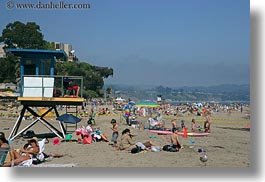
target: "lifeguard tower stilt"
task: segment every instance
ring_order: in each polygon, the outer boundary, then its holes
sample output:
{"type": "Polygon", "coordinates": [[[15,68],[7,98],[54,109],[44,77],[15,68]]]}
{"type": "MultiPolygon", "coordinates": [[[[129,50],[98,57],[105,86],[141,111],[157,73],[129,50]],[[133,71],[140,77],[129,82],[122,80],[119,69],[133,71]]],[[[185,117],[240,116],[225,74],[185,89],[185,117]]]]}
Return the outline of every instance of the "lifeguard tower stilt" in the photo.
{"type": "Polygon", "coordinates": [[[82,106],[84,100],[82,97],[83,80],[81,76],[80,88],[81,97],[78,96],[67,98],[63,96],[63,87],[62,89],[62,95],[54,97],[54,84],[63,82],[63,76],[54,76],[54,65],[55,59],[60,59],[65,58],[65,52],[63,51],[42,50],[22,49],[15,49],[11,48],[6,51],[11,52],[20,58],[20,72],[21,76],[20,93],[20,97],[18,97],[18,101],[20,102],[23,107],[17,120],[10,134],[9,139],[13,140],[14,139],[26,131],[38,122],[42,123],[46,127],[57,136],[60,138],[65,138],[66,134],[65,128],[62,122],[58,121],[58,124],[61,131],[60,131],[45,119],[45,116],[54,111],[57,118],[59,115],[57,108],[58,105],[73,106],[82,106]],[[25,116],[27,110],[34,118],[34,120],[19,132],[19,128],[25,116]],[[45,107],[49,108],[45,112],[40,115],[39,113],[35,112],[33,108],[38,108],[41,107],[45,107]],[[50,70],[45,70],[46,66],[45,65],[47,59],[50,65],[50,70]],[[35,76],[33,72],[26,72],[27,68],[35,72],[35,76]],[[58,77],[62,81],[55,81],[58,77]],[[47,71],[51,72],[47,75],[47,71]]]}

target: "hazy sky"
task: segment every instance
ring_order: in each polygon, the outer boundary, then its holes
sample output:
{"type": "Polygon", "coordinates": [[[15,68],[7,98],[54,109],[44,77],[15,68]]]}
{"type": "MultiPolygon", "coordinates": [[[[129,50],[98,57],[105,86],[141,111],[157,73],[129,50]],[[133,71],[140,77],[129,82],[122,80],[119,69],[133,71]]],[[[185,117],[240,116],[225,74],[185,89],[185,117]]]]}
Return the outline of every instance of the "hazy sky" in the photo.
{"type": "MultiPolygon", "coordinates": [[[[172,86],[204,86],[228,83],[241,84],[248,84],[250,80],[250,9],[248,0],[233,1],[229,0],[109,0],[105,1],[95,0],[88,1],[84,0],[64,0],[63,3],[90,3],[90,9],[69,10],[20,9],[14,8],[10,9],[6,8],[6,0],[0,2],[1,19],[0,24],[0,30],[4,29],[7,24],[18,20],[24,23],[29,22],[36,22],[41,28],[45,40],[72,44],[77,56],[80,61],[85,61],[94,65],[110,67],[114,68],[114,76],[105,80],[106,83],[118,83],[172,86]]],[[[24,1],[17,1],[13,2],[23,2],[32,3],[37,2],[32,0],[24,1]]],[[[60,2],[53,0],[53,3],[60,2]]]]}

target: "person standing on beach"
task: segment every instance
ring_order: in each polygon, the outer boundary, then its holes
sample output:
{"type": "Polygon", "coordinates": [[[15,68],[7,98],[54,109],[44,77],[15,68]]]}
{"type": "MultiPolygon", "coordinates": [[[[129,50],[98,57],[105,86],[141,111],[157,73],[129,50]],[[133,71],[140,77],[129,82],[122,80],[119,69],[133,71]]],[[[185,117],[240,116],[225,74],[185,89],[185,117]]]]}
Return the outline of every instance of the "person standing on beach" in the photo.
{"type": "Polygon", "coordinates": [[[111,140],[113,143],[113,147],[117,148],[117,141],[119,133],[118,132],[118,125],[115,119],[112,119],[111,122],[112,126],[111,131],[112,129],[112,140],[111,140]]]}
{"type": "Polygon", "coordinates": [[[196,132],[197,131],[197,127],[195,121],[195,119],[192,119],[192,121],[191,128],[192,132],[196,132]]]}
{"type": "Polygon", "coordinates": [[[185,125],[184,120],[181,120],[181,128],[184,129],[185,127],[185,125]]]}

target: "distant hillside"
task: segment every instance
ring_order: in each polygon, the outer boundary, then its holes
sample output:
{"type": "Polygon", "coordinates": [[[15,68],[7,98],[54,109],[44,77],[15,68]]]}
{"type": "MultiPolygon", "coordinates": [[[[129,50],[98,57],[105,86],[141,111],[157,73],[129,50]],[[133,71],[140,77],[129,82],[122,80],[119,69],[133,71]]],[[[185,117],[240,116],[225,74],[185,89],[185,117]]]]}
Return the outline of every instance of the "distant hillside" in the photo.
{"type": "Polygon", "coordinates": [[[198,91],[214,93],[226,92],[229,93],[233,92],[244,93],[249,93],[250,91],[250,85],[248,84],[241,85],[229,84],[224,84],[220,85],[213,86],[201,87],[184,87],[178,88],[188,91],[198,91]]]}
{"type": "Polygon", "coordinates": [[[144,85],[140,86],[128,85],[122,84],[124,85],[111,85],[107,85],[104,87],[109,87],[113,89],[117,97],[117,93],[125,98],[133,98],[141,100],[142,99],[148,99],[155,100],[158,95],[162,95],[163,99],[168,99],[180,101],[207,101],[211,100],[220,101],[229,101],[227,100],[236,101],[250,101],[250,85],[248,84],[241,85],[229,84],[217,85],[213,86],[185,87],[174,88],[159,86],[152,86],[144,85]]]}

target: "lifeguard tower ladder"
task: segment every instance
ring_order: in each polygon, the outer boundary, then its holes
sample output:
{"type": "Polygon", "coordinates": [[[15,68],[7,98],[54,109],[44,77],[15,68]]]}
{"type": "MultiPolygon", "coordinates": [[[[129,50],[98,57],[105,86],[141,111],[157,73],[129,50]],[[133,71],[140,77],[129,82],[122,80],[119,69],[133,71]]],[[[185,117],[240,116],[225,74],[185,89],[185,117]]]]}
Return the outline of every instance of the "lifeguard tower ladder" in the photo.
{"type": "MultiPolygon", "coordinates": [[[[9,48],[5,50],[12,53],[20,59],[20,95],[18,99],[23,107],[17,120],[10,134],[9,139],[13,140],[14,139],[26,131],[38,122],[42,123],[46,127],[57,136],[60,138],[65,138],[67,132],[62,122],[58,121],[58,124],[61,131],[58,129],[45,119],[45,116],[54,110],[57,118],[60,115],[56,107],[64,105],[66,107],[78,106],[82,106],[84,99],[82,98],[83,78],[81,77],[72,77],[73,79],[81,81],[79,83],[80,93],[73,96],[69,96],[65,97],[64,92],[63,86],[63,82],[64,76],[60,76],[54,75],[54,66],[56,60],[66,60],[66,55],[64,51],[60,50],[44,50],[22,49],[9,48]],[[25,115],[26,111],[33,115],[36,119],[22,130],[18,131],[21,124],[25,115]],[[46,107],[48,108],[44,113],[40,114],[34,111],[33,107],[37,108],[40,107],[46,107]],[[57,90],[60,94],[56,94],[57,90]]],[[[71,79],[71,76],[66,76],[70,79],[71,79]]]]}

